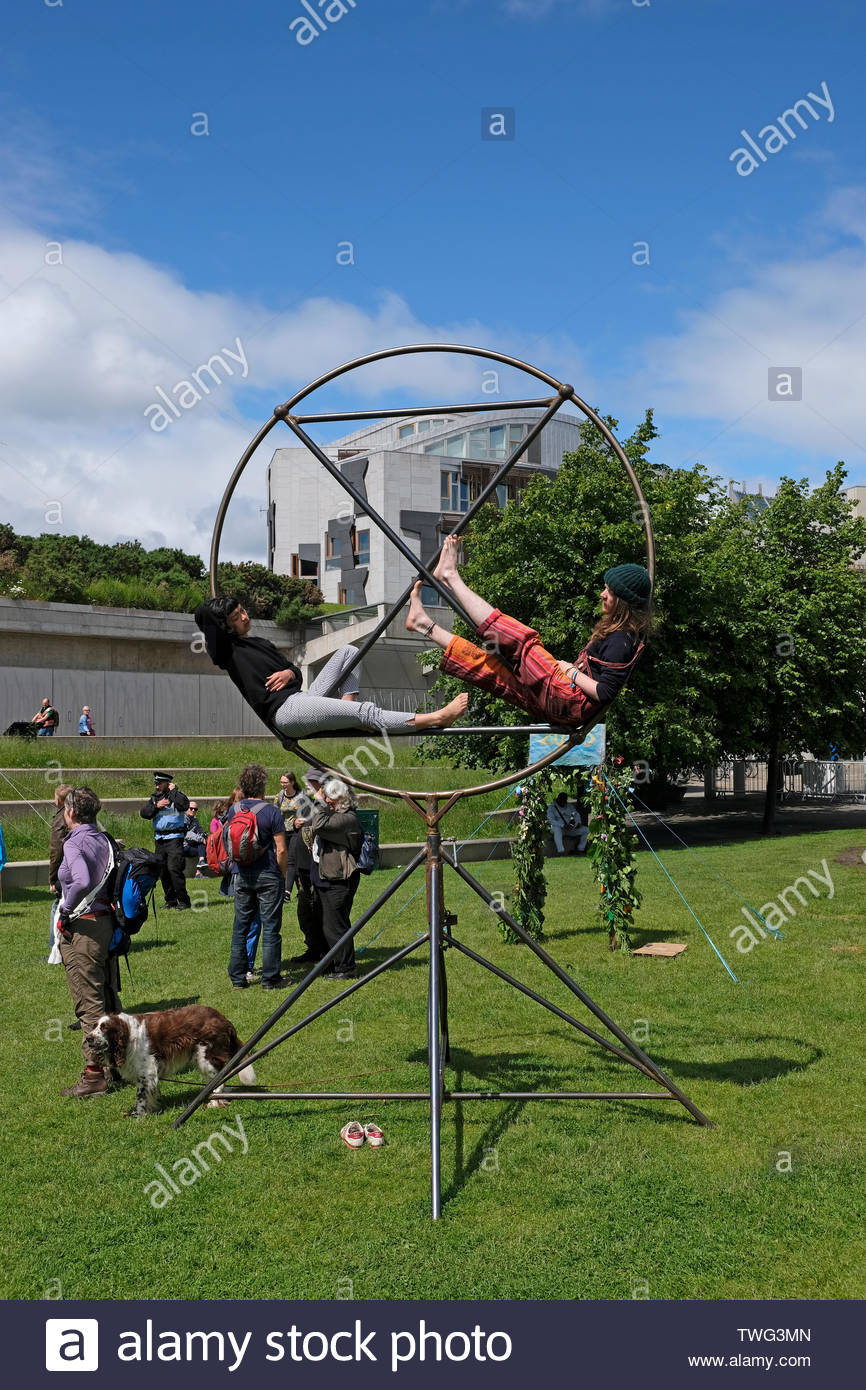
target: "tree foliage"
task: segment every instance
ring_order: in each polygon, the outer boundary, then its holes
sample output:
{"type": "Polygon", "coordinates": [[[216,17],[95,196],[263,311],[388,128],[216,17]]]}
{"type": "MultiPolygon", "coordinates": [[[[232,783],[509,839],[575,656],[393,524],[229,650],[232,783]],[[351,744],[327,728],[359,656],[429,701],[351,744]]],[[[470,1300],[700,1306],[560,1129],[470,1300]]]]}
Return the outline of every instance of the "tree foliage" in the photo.
{"type": "MultiPolygon", "coordinates": [[[[647,454],[657,433],[649,414],[624,445],[651,509],[658,559],[655,601],[658,625],[650,650],[608,715],[608,738],[614,748],[628,749],[630,759],[673,770],[716,759],[726,745],[732,704],[728,695],[733,649],[739,634],[736,621],[736,578],[726,560],[731,541],[721,520],[723,493],[702,467],[673,470],[651,463],[647,454]]],[[[554,479],[534,478],[517,503],[483,509],[469,533],[464,575],[468,583],[497,606],[539,631],[545,644],[557,657],[576,658],[598,617],[604,570],[626,561],[645,563],[644,532],[634,494],[621,466],[598,430],[586,421],[579,450],[567,455],[554,479]]],[[[515,738],[443,738],[432,739],[430,753],[466,761],[471,766],[517,767],[523,751],[515,738]]],[[[473,689],[472,722],[514,724],[528,721],[519,711],[473,689]]],[[[456,690],[461,683],[440,676],[441,686],[456,690]]]]}
{"type": "MultiPolygon", "coordinates": [[[[838,463],[818,489],[783,477],[776,496],[759,511],[753,498],[734,503],[701,465],[672,470],[648,458],[656,432],[651,411],[624,445],[649,504],[656,544],[655,633],[627,688],[607,713],[608,745],[614,752],[671,773],[750,751],[769,758],[768,797],[775,798],[775,761],[781,752],[862,753],[866,737],[866,583],[853,563],[866,549],[866,522],[856,517],[843,490],[846,469],[838,463]]],[[[574,659],[585,643],[598,613],[604,570],[619,563],[646,560],[640,513],[622,468],[598,430],[585,421],[578,450],[567,455],[554,479],[535,478],[517,502],[484,508],[469,531],[463,572],[468,584],[501,609],[536,629],[555,656],[574,659]]],[[[473,767],[518,768],[526,755],[519,739],[443,736],[422,746],[425,753],[473,767]]],[[[521,712],[473,688],[471,723],[516,724],[529,721],[521,712]]],[[[436,686],[452,695],[462,683],[441,675],[436,686]]]]}
{"type": "MultiPolygon", "coordinates": [[[[201,558],[173,547],[159,547],[148,551],[135,539],[109,545],[96,543],[88,537],[44,533],[37,537],[19,536],[8,523],[0,523],[0,594],[8,597],[153,610],[190,611],[209,594],[208,572],[201,558]]],[[[226,562],[219,567],[218,577],[222,592],[235,592],[255,618],[274,619],[285,625],[296,625],[315,615],[323,601],[320,591],[312,582],[273,573],[260,564],[226,562]]]]}

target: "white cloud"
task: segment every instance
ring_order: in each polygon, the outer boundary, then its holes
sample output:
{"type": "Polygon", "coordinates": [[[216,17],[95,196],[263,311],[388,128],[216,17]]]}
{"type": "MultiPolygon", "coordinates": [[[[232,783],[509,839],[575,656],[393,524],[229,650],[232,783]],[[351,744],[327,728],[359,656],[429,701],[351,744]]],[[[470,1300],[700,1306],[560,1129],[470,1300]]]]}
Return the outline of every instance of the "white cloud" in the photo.
{"type": "MultiPolygon", "coordinates": [[[[5,501],[4,516],[25,533],[57,528],[106,540],[135,535],[148,545],[167,543],[206,555],[218,502],[235,463],[273,405],[316,376],[353,357],[403,343],[449,341],[496,345],[521,356],[519,336],[472,321],[448,325],[422,323],[400,296],[384,291],[372,310],[333,298],[308,299],[281,313],[236,296],[189,290],[174,274],[135,255],[111,252],[84,240],[66,241],[60,250],[31,228],[0,226],[0,486],[5,501]],[[199,370],[200,402],[182,388],[209,359],[220,380],[199,370]],[[162,401],[157,388],[176,405],[159,417],[150,407],[162,401]],[[267,392],[264,409],[253,392],[267,392]],[[218,353],[231,374],[217,364],[218,353]]],[[[480,399],[483,363],[476,358],[427,354],[394,359],[352,374],[341,391],[333,387],[324,408],[367,408],[380,403],[401,404],[410,391],[419,402],[480,399]]],[[[290,441],[284,426],[277,426],[250,465],[231,504],[222,554],[264,558],[265,469],[273,447],[290,441]]],[[[565,376],[584,377],[571,341],[545,341],[543,358],[565,376]]],[[[513,382],[503,373],[501,397],[533,395],[524,376],[513,382]]]]}
{"type": "MultiPolygon", "coordinates": [[[[821,211],[818,221],[832,232],[833,248],[785,260],[769,261],[756,268],[750,283],[725,291],[699,310],[683,315],[680,332],[648,341],[640,352],[645,366],[627,382],[627,394],[634,405],[651,400],[662,422],[669,416],[733,426],[731,440],[747,435],[795,450],[792,472],[810,455],[822,469],[841,457],[848,461],[853,482],[866,471],[866,426],[862,405],[866,355],[866,189],[850,188],[837,191],[821,211]],[[803,368],[803,403],[768,399],[768,368],[803,368]],[[747,418],[733,425],[747,411],[747,418]]],[[[697,446],[718,432],[705,426],[694,438],[697,446]]]]}

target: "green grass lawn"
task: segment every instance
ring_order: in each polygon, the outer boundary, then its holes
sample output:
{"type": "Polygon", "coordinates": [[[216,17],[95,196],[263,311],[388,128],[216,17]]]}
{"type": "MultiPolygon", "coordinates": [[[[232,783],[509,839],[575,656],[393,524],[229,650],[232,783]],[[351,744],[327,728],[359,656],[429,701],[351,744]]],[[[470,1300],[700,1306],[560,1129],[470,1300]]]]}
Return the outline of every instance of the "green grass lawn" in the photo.
{"type": "MultiPolygon", "coordinates": [[[[140,772],[99,776],[99,767],[180,768],[206,768],[177,775],[178,786],[190,796],[213,798],[229,795],[245,762],[262,762],[269,770],[268,794],[278,793],[280,773],[290,768],[300,777],[309,764],[287,754],[283,757],[274,739],[253,740],[237,745],[218,739],[168,745],[108,745],[92,739],[71,744],[7,739],[1,749],[6,768],[0,768],[0,800],[51,800],[62,769],[63,780],[79,782],[75,772],[86,770],[83,780],[104,798],[149,797],[153,788],[152,773],[140,772]],[[225,766],[225,774],[209,770],[225,766]]],[[[426,765],[418,761],[417,751],[405,742],[392,742],[393,767],[386,766],[387,753],[378,745],[379,767],[373,765],[371,752],[358,776],[377,785],[429,790],[446,789],[480,783],[493,774],[456,769],[439,762],[426,765]]],[[[48,830],[43,812],[6,818],[3,829],[9,860],[47,858],[48,830]]],[[[448,835],[468,838],[493,809],[517,807],[512,788],[462,801],[448,816],[448,835]]],[[[380,840],[385,843],[423,840],[423,821],[404,801],[381,798],[372,803],[380,812],[380,840]]],[[[149,844],[149,829],[136,814],[128,817],[106,813],[100,818],[106,829],[129,844],[149,844]]],[[[324,762],[335,766],[347,753],[346,741],[321,740],[314,744],[324,762]]],[[[482,837],[505,833],[501,821],[480,830],[482,837]]]]}
{"type": "MultiPolygon", "coordinates": [[[[826,858],[835,882],[785,926],[785,938],[739,954],[728,935],[741,917],[739,903],[683,850],[661,856],[743,982],[734,984],[657,868],[642,856],[638,939],[688,942],[678,960],[612,958],[599,927],[591,866],[581,859],[551,863],[546,945],[600,1004],[630,1032],[717,1125],[701,1129],[676,1102],[468,1102],[446,1108],[443,1136],[445,1211],[437,1226],[430,1221],[428,1126],[424,1103],[239,1102],[223,1110],[200,1110],[177,1132],[171,1122],[197,1089],[197,1074],[163,1086],[163,1111],[141,1120],[124,1117],[133,1097],[128,1088],[86,1103],[62,1099],[58,1091],[78,1075],[80,1056],[63,969],[38,962],[46,949],[48,894],[35,888],[14,895],[2,905],[5,1077],[8,1098],[1,1193],[6,1227],[1,1296],[17,1299],[197,1298],[282,1299],[510,1298],[597,1299],[863,1298],[863,898],[866,869],[835,864],[857,835],[840,831],[701,850],[704,858],[759,908],[826,858]],[[246,1141],[157,1211],[146,1186],[223,1125],[241,1120],[246,1141]],[[349,1119],[378,1119],[389,1140],[385,1149],[350,1152],[339,1142],[339,1128],[349,1119]]],[[[453,1089],[646,1089],[641,1076],[453,951],[448,956],[453,1089]]],[[[423,949],[263,1060],[258,1080],[284,1089],[423,1089],[427,955],[423,949]]],[[[246,1038],[284,995],[232,991],[226,976],[231,910],[206,882],[196,913],[162,915],[137,941],[122,998],[131,1011],[201,1000],[225,1011],[246,1038]]],[[[491,915],[452,874],[446,880],[447,905],[458,912],[457,936],[592,1024],[573,997],[522,948],[503,945],[491,915]]],[[[360,937],[367,966],[424,929],[422,877],[404,887],[360,937]]],[[[511,891],[512,866],[502,861],[478,869],[489,890],[511,891]]],[[[337,993],[337,985],[317,981],[302,1002],[304,1012],[337,993]]],[[[390,879],[380,873],[363,882],[356,904],[360,910],[390,879]]],[[[299,941],[292,911],[283,937],[287,955],[299,941]]]]}

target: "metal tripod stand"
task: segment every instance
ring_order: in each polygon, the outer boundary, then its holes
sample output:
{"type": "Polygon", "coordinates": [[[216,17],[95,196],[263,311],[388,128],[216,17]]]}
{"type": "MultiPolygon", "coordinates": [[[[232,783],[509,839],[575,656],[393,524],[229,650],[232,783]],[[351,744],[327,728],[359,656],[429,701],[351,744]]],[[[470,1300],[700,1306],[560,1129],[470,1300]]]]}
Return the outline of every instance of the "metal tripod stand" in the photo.
{"type": "Polygon", "coordinates": [[[385,890],[294,989],[231,1060],[194,1098],[174,1123],[179,1128],[222,1085],[245,1066],[257,1061],[424,944],[429,942],[429,973],[427,1007],[427,1043],[429,1087],[422,1091],[319,1092],[235,1089],[225,1092],[235,1100],[416,1100],[430,1102],[431,1208],[433,1219],[439,1219],[442,1209],[441,1154],[442,1115],[445,1102],[481,1100],[525,1101],[536,1100],[677,1100],[700,1124],[711,1127],[711,1122],[683,1092],[516,921],[466,868],[443,848],[439,824],[461,794],[449,793],[443,807],[437,794],[427,794],[424,804],[403,792],[426,822],[426,843],[385,890]],[[446,954],[449,949],[458,951],[633,1067],[663,1089],[635,1091],[454,1091],[446,1088],[445,1070],[450,1060],[446,954]],[[263,1046],[258,1045],[344,947],[423,863],[425,869],[427,931],[263,1046]],[[454,871],[574,995],[614,1038],[591,1028],[457,939],[451,930],[455,920],[445,911],[444,871],[446,866],[454,871]]]}

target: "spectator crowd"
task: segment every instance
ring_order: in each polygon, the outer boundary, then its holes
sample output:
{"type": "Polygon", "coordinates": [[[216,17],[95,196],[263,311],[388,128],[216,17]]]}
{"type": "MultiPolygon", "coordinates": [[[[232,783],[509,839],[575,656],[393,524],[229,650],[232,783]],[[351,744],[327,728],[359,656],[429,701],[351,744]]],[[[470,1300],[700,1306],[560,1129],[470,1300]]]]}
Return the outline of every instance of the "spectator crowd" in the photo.
{"type": "MultiPolygon", "coordinates": [[[[140,809],[140,818],[151,823],[154,839],[154,876],[159,873],[166,910],[186,911],[190,906],[185,863],[195,858],[195,876],[204,878],[215,855],[222,867],[219,893],[233,902],[233,920],[227,972],[234,988],[243,989],[260,982],[262,990],[286,990],[292,981],[283,966],[282,928],[284,911],[294,901],[304,949],[288,959],[287,966],[308,969],[323,958],[351,926],[351,908],[360,879],[359,861],[364,837],[350,789],[343,781],[311,769],[300,784],[292,771],[282,774],[279,793],[267,797],[267,770],[257,763],[243,767],[232,795],[215,803],[207,834],[198,819],[199,803],[180,790],[169,771],[154,771],[154,791],[140,809]],[[261,967],[255,964],[261,942],[261,967]]],[[[53,895],[48,962],[63,963],[82,1042],[84,1067],[80,1079],[61,1093],[79,1099],[103,1093],[110,1081],[87,1040],[103,1014],[120,1010],[120,981],[112,893],[118,847],[97,821],[102,802],[92,788],[61,785],[55,790],[55,814],[50,826],[49,879],[53,895]]],[[[350,940],[332,959],[323,974],[338,981],[355,977],[354,943],[350,940]]]]}

